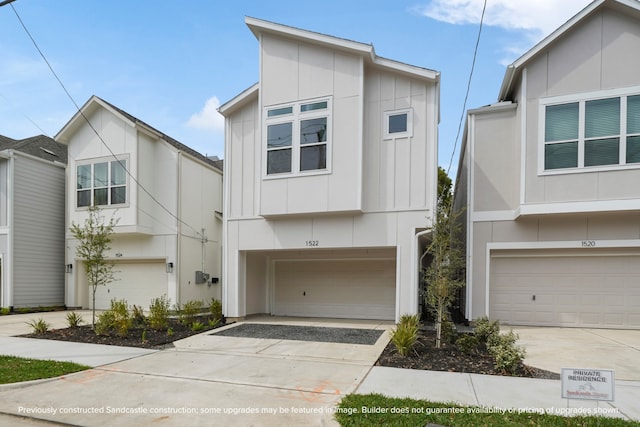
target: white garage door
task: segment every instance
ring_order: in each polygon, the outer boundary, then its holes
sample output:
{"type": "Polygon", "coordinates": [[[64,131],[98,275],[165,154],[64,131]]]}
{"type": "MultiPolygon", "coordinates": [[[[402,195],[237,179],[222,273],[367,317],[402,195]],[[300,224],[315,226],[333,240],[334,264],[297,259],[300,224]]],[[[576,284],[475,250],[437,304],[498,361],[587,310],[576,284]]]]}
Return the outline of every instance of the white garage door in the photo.
{"type": "MultiPolygon", "coordinates": [[[[99,286],[96,293],[96,308],[101,309],[109,309],[111,299],[125,299],[130,306],[134,304],[140,306],[147,311],[152,299],[159,297],[167,293],[167,276],[165,263],[162,259],[160,262],[155,261],[127,262],[117,263],[114,268],[114,276],[116,280],[109,284],[104,286],[99,286]]],[[[89,290],[89,306],[91,306],[91,290],[89,290]]]]}
{"type": "Polygon", "coordinates": [[[275,289],[273,314],[312,317],[326,317],[393,320],[395,316],[395,260],[296,260],[296,261],[275,261],[275,289]]]}
{"type": "Polygon", "coordinates": [[[515,257],[511,254],[492,258],[491,265],[490,302],[490,316],[506,323],[526,325],[621,328],[640,328],[640,256],[603,253],[591,256],[529,256],[515,257]]]}

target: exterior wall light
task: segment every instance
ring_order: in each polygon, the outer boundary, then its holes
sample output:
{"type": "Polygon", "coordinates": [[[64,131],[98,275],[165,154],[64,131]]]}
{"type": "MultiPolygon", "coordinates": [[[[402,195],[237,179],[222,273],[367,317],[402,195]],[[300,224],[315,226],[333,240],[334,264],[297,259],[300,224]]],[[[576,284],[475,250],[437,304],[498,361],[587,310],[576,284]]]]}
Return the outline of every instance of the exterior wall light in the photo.
{"type": "Polygon", "coordinates": [[[166,265],[166,271],[167,273],[171,273],[173,272],[174,264],[173,262],[168,262],[166,265]]]}
{"type": "Polygon", "coordinates": [[[72,274],[73,268],[73,264],[66,264],[65,268],[65,272],[70,274],[71,272],[72,274]]]}

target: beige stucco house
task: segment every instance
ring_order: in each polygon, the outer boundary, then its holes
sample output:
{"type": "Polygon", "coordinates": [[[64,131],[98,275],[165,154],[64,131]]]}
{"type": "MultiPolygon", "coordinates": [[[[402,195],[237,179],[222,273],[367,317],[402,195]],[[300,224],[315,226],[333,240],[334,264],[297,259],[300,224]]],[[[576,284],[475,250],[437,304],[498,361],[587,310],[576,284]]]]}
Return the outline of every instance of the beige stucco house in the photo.
{"type": "Polygon", "coordinates": [[[68,145],[66,205],[66,305],[70,307],[91,307],[90,291],[82,263],[75,253],[76,241],[68,230],[72,223],[83,224],[90,205],[98,205],[107,221],[112,217],[118,220],[108,257],[115,262],[115,282],[98,288],[95,308],[108,308],[112,298],[126,299],[128,303],[147,308],[153,298],[166,295],[172,304],[195,300],[209,302],[212,297],[220,298],[221,287],[222,169],[219,163],[200,154],[99,97],[93,95],[56,136],[56,140],[68,145]]]}
{"type": "Polygon", "coordinates": [[[456,203],[459,209],[465,208],[467,256],[466,316],[471,320],[485,315],[509,324],[619,328],[640,328],[640,165],[640,59],[640,4],[634,0],[596,0],[508,67],[496,104],[469,111],[457,179],[456,203]]]}
{"type": "Polygon", "coordinates": [[[277,315],[380,319],[398,319],[401,314],[418,312],[418,264],[424,232],[434,211],[437,170],[437,129],[439,117],[439,73],[377,56],[373,46],[248,17],[245,22],[258,40],[259,82],[219,108],[226,119],[223,303],[227,317],[241,317],[258,313],[277,315]]]}

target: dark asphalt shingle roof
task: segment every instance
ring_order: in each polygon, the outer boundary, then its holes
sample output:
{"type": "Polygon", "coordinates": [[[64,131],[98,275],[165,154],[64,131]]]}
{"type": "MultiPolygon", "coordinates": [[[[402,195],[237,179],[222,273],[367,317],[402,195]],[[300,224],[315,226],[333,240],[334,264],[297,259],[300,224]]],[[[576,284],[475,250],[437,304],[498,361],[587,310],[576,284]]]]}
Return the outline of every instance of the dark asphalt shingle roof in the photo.
{"type": "Polygon", "coordinates": [[[58,142],[51,138],[44,135],[39,135],[20,140],[16,140],[0,135],[0,150],[10,149],[21,152],[50,161],[56,161],[62,163],[67,164],[67,146],[58,142]]]}

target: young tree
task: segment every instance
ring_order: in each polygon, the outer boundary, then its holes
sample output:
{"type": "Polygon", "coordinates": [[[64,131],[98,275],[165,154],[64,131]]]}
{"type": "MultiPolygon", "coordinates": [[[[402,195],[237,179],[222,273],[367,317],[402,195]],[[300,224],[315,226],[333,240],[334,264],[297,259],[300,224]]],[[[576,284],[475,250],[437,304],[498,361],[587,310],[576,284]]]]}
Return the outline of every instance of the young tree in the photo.
{"type": "Polygon", "coordinates": [[[114,280],[114,273],[113,271],[114,263],[106,258],[106,253],[110,248],[111,237],[114,228],[118,221],[112,217],[107,224],[98,207],[93,206],[87,211],[89,215],[82,226],[75,223],[70,227],[70,232],[78,242],[76,249],[76,254],[78,258],[84,261],[88,284],[92,289],[92,328],[95,328],[95,303],[96,293],[98,286],[108,284],[114,280]]]}
{"type": "Polygon", "coordinates": [[[439,167],[438,182],[438,196],[435,217],[431,229],[431,240],[426,250],[431,257],[431,263],[424,273],[424,278],[427,285],[426,294],[426,302],[432,311],[435,319],[436,333],[436,347],[441,348],[441,335],[443,323],[448,320],[448,310],[455,300],[458,289],[464,286],[464,282],[461,278],[465,263],[464,253],[459,241],[460,225],[456,220],[458,215],[454,214],[452,210],[453,197],[451,191],[451,180],[443,169],[439,167]]]}

